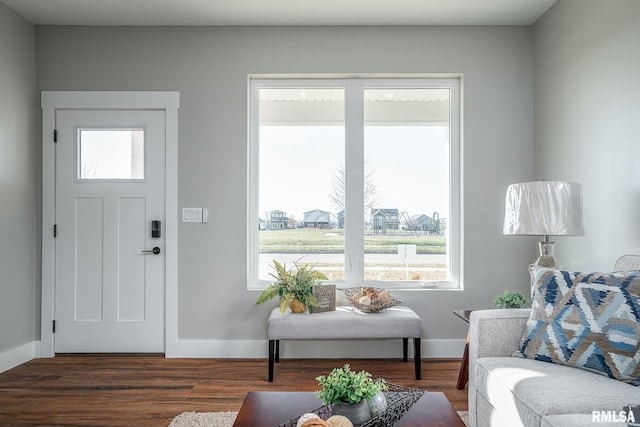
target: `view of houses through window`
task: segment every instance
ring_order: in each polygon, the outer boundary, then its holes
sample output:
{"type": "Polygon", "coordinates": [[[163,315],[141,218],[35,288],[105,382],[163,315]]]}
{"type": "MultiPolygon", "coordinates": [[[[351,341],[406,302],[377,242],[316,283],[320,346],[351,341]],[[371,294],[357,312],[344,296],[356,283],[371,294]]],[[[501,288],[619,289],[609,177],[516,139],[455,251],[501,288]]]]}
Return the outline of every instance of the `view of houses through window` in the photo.
{"type": "Polygon", "coordinates": [[[253,88],[258,103],[256,135],[252,146],[256,171],[254,189],[257,205],[256,271],[259,281],[271,281],[272,261],[313,265],[334,281],[357,281],[414,282],[422,285],[451,280],[451,237],[449,221],[452,204],[451,162],[450,87],[434,85],[431,81],[422,84],[368,85],[369,81],[359,82],[357,91],[349,86],[283,84],[272,87],[265,80],[253,88]]]}

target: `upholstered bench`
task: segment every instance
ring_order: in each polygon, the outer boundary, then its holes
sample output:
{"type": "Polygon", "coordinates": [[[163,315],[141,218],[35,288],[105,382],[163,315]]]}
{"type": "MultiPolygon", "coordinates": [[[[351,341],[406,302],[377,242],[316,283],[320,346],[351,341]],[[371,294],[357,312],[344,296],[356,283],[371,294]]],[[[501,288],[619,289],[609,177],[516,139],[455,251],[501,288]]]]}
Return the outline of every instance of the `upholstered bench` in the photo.
{"type": "Polygon", "coordinates": [[[279,363],[279,340],[345,340],[368,339],[395,339],[402,338],[403,344],[403,359],[406,363],[408,356],[408,339],[413,338],[415,373],[416,380],[421,379],[421,319],[412,309],[402,306],[397,306],[374,313],[364,313],[349,306],[338,306],[335,311],[307,314],[297,314],[287,313],[283,316],[278,307],[274,308],[268,319],[267,332],[269,347],[268,381],[273,382],[274,361],[279,363]]]}

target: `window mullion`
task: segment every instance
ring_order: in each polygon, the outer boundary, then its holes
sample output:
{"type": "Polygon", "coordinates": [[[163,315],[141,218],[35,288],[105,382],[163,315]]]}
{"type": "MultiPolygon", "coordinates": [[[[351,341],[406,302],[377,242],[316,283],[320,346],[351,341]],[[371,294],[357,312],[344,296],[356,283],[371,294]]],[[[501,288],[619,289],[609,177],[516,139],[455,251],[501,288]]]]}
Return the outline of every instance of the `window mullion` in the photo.
{"type": "Polygon", "coordinates": [[[364,116],[363,83],[358,80],[347,81],[345,105],[346,111],[345,137],[346,141],[345,148],[345,279],[349,285],[362,283],[364,276],[364,146],[364,116]]]}

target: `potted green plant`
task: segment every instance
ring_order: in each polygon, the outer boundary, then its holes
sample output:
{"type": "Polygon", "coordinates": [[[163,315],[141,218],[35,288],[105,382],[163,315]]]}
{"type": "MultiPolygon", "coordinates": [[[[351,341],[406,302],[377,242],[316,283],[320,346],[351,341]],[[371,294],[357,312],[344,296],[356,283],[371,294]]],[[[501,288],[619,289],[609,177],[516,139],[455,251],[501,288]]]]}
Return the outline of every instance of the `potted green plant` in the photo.
{"type": "Polygon", "coordinates": [[[269,286],[261,293],[256,302],[257,306],[277,296],[279,297],[280,306],[280,310],[283,315],[289,306],[293,312],[300,313],[307,311],[311,307],[318,307],[319,303],[313,293],[313,289],[319,281],[328,279],[324,274],[314,269],[306,264],[301,266],[294,262],[294,269],[287,269],[286,264],[273,260],[275,273],[269,274],[277,280],[269,286]]]}
{"type": "MultiPolygon", "coordinates": [[[[375,397],[384,396],[381,392],[387,389],[386,382],[382,379],[374,381],[369,373],[365,371],[356,372],[351,370],[349,364],[345,364],[342,368],[334,368],[328,376],[321,375],[316,378],[322,389],[315,392],[316,396],[326,405],[330,404],[333,405],[333,414],[346,416],[355,426],[364,423],[373,416],[368,402],[375,397]]],[[[383,404],[386,410],[386,398],[383,404]]]]}
{"type": "Polygon", "coordinates": [[[517,291],[504,291],[504,293],[495,297],[493,301],[493,305],[498,308],[519,308],[528,307],[529,303],[522,293],[517,291]]]}

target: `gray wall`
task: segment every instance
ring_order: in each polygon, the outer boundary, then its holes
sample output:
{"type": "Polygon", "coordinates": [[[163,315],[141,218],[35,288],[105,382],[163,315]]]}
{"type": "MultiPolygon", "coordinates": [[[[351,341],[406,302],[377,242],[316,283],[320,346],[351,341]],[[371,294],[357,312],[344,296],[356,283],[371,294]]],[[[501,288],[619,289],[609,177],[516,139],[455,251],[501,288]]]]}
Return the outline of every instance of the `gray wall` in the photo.
{"type": "Polygon", "coordinates": [[[585,270],[609,270],[618,256],[629,253],[640,253],[640,168],[634,161],[640,159],[640,82],[640,3],[636,0],[560,0],[534,25],[535,149],[535,176],[540,179],[577,181],[583,185],[585,236],[557,238],[556,253],[564,267],[585,270]]]}
{"type": "Polygon", "coordinates": [[[640,202],[640,170],[632,163],[640,148],[638,128],[640,57],[635,54],[640,36],[640,3],[635,0],[560,0],[532,27],[240,28],[97,28],[33,27],[0,3],[0,226],[0,354],[39,338],[39,242],[40,158],[37,94],[41,90],[177,90],[181,91],[179,180],[180,206],[209,206],[213,215],[208,225],[179,225],[179,335],[184,340],[263,340],[267,307],[253,308],[257,294],[245,290],[246,80],[247,73],[289,73],[464,72],[464,292],[427,291],[401,294],[424,318],[425,340],[464,339],[465,326],[451,317],[451,308],[490,306],[492,297],[506,288],[527,291],[525,267],[535,256],[534,238],[501,236],[503,194],[507,184],[532,178],[580,181],[584,186],[586,236],[558,239],[557,256],[568,269],[608,269],[619,254],[638,253],[640,226],[636,218],[640,202]],[[37,57],[37,82],[34,86],[34,32],[37,57]]]}
{"type": "Polygon", "coordinates": [[[179,338],[185,340],[265,340],[265,322],[270,306],[253,307],[258,292],[246,291],[247,75],[254,73],[464,73],[464,291],[396,292],[423,317],[425,340],[464,340],[467,327],[450,313],[453,308],[489,307],[494,296],[508,288],[528,292],[526,267],[534,255],[531,238],[502,236],[504,191],[511,182],[530,179],[533,174],[532,31],[530,27],[257,27],[162,28],[52,27],[37,27],[37,90],[175,90],[181,93],[179,120],[179,207],[207,207],[210,211],[209,224],[179,224],[179,338]]]}
{"type": "Polygon", "coordinates": [[[38,126],[36,119],[35,66],[35,31],[34,27],[0,2],[0,354],[40,339],[38,321],[40,304],[36,300],[39,295],[36,285],[38,278],[39,231],[36,221],[37,191],[36,130],[38,126]]]}

